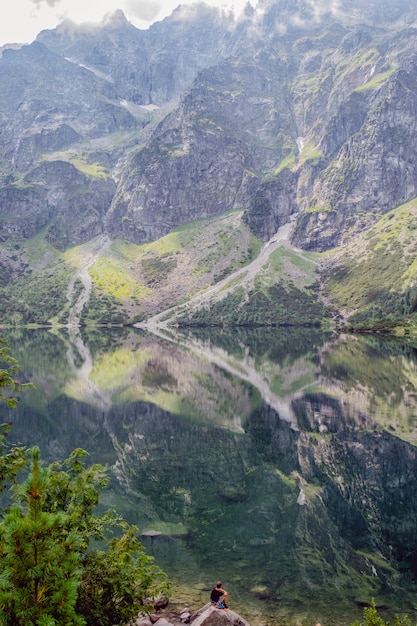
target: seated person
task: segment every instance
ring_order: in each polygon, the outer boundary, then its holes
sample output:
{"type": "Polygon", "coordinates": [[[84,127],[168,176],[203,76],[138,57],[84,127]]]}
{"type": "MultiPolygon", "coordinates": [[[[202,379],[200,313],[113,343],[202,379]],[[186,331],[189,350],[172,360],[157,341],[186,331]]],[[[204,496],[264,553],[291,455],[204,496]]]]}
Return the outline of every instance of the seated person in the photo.
{"type": "Polygon", "coordinates": [[[227,608],[227,598],[228,594],[226,590],[222,589],[222,582],[218,581],[216,585],[211,592],[210,599],[212,604],[221,604],[225,608],[227,608]]]}

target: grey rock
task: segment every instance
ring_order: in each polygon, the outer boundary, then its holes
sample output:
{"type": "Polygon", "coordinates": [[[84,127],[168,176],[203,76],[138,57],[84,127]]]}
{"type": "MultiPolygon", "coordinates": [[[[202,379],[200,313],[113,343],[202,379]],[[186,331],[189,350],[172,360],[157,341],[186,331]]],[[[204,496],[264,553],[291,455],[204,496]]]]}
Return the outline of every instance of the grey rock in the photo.
{"type": "Polygon", "coordinates": [[[229,609],[218,609],[210,603],[201,608],[191,619],[192,626],[227,626],[231,625],[236,626],[249,626],[248,622],[235,612],[229,609]]]}
{"type": "Polygon", "coordinates": [[[192,613],[187,609],[185,609],[180,612],[180,618],[181,622],[185,623],[189,623],[191,619],[192,613]]]}
{"type": "Polygon", "coordinates": [[[129,623],[129,626],[152,626],[152,622],[153,623],[148,615],[144,616],[141,616],[137,618],[129,623]]]}
{"type": "Polygon", "coordinates": [[[170,626],[171,623],[166,619],[164,617],[160,617],[160,618],[153,622],[153,623],[158,625],[159,626],[170,626]]]}

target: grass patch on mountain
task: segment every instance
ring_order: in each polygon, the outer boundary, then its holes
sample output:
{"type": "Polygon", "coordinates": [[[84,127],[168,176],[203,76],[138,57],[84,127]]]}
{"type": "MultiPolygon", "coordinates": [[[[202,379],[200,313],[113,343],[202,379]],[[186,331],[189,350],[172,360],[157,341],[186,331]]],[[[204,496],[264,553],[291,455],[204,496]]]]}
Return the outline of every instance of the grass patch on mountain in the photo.
{"type": "Polygon", "coordinates": [[[352,325],[357,327],[390,328],[407,319],[417,321],[417,288],[415,284],[417,273],[417,241],[415,237],[415,231],[417,227],[417,199],[416,199],[384,215],[369,231],[357,237],[343,249],[338,249],[328,256],[323,274],[327,294],[335,303],[352,325]]]}
{"type": "Polygon", "coordinates": [[[98,290],[106,293],[108,297],[113,298],[118,301],[123,301],[143,295],[144,291],[138,283],[133,273],[129,272],[125,264],[118,258],[114,256],[105,254],[107,255],[99,259],[89,268],[89,272],[92,279],[98,290]]]}
{"type": "Polygon", "coordinates": [[[372,79],[362,85],[359,86],[354,90],[359,92],[364,91],[373,90],[371,89],[376,89],[386,82],[395,70],[393,68],[381,73],[377,74],[372,77],[372,79]]]}
{"type": "Polygon", "coordinates": [[[61,257],[60,252],[45,239],[45,232],[43,231],[31,239],[26,241],[24,246],[27,252],[30,264],[32,267],[36,268],[59,258],[61,257]]]}
{"type": "MultiPolygon", "coordinates": [[[[104,255],[89,268],[89,272],[97,289],[127,306],[129,298],[132,307],[148,315],[185,301],[194,294],[226,277],[234,271],[246,265],[257,256],[262,244],[242,222],[242,211],[233,211],[219,217],[195,221],[183,226],[155,241],[140,245],[129,243],[119,240],[114,241],[104,255]]],[[[76,259],[81,258],[78,252],[76,259]]]]}
{"type": "Polygon", "coordinates": [[[296,161],[296,157],[294,153],[295,152],[290,152],[290,153],[286,155],[282,161],[279,164],[274,173],[275,175],[279,174],[282,170],[286,169],[290,169],[295,165],[296,161]]]}
{"type": "Polygon", "coordinates": [[[71,276],[71,268],[61,259],[57,259],[40,271],[24,277],[17,282],[0,290],[0,315],[3,324],[25,325],[30,324],[47,324],[48,320],[56,316],[65,307],[67,287],[71,276]]]}
{"type": "Polygon", "coordinates": [[[380,52],[376,48],[372,47],[370,48],[362,48],[353,56],[345,56],[339,65],[339,69],[346,66],[346,72],[350,73],[356,70],[369,67],[375,66],[381,58],[380,52]]]}
{"type": "Polygon", "coordinates": [[[285,246],[281,246],[270,255],[269,260],[273,270],[282,274],[285,280],[285,276],[289,277],[298,287],[302,288],[313,285],[317,282],[317,262],[318,254],[305,252],[301,253],[295,251],[285,246]]]}
{"type": "Polygon", "coordinates": [[[209,246],[210,252],[201,259],[199,261],[195,269],[196,273],[202,275],[210,272],[214,272],[213,281],[218,282],[236,270],[239,269],[248,263],[259,254],[261,243],[255,236],[251,234],[248,240],[241,241],[239,237],[230,236],[230,232],[228,228],[223,225],[215,234],[216,239],[209,246]]]}
{"type": "Polygon", "coordinates": [[[101,179],[109,178],[110,176],[109,172],[104,168],[104,166],[97,162],[89,162],[85,155],[80,155],[76,156],[73,156],[69,159],[72,164],[80,171],[87,176],[92,178],[101,179]]]}

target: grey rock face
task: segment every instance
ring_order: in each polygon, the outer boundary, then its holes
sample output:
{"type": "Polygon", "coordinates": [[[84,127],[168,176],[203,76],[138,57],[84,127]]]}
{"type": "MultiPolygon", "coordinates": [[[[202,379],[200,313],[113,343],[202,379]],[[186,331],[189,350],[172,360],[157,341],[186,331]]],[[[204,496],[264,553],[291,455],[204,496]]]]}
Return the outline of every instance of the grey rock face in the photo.
{"type": "Polygon", "coordinates": [[[380,215],[417,195],[416,153],[417,94],[415,8],[412,2],[353,3],[346,0],[323,7],[317,3],[262,0],[256,10],[248,10],[239,21],[204,5],[178,8],[171,16],[144,32],[134,28],[119,11],[99,27],[78,27],[66,21],[53,31],[43,31],[32,45],[3,49],[0,61],[0,231],[2,240],[32,237],[48,225],[48,238],[60,248],[81,242],[103,231],[138,243],[153,240],[190,221],[243,208],[253,233],[266,241],[281,225],[299,213],[294,243],[311,250],[325,250],[371,225],[380,215]]]}
{"type": "MultiPolygon", "coordinates": [[[[417,124],[417,93],[415,76],[400,70],[393,74],[388,84],[375,95],[373,104],[360,128],[346,139],[336,156],[314,181],[312,195],[319,210],[304,216],[297,240],[307,247],[323,250],[341,241],[341,235],[351,228],[357,231],[367,229],[378,216],[415,197],[417,189],[417,173],[414,167],[417,124]],[[337,230],[341,233],[338,239],[334,236],[337,230]]],[[[353,123],[357,114],[353,113],[351,119],[353,123]]]]}
{"type": "Polygon", "coordinates": [[[28,239],[35,236],[47,223],[50,215],[44,204],[42,196],[34,187],[27,187],[23,189],[11,186],[5,186],[0,189],[0,240],[5,241],[23,236],[28,239]]]}
{"type": "Polygon", "coordinates": [[[23,181],[26,187],[23,191],[13,186],[2,192],[6,194],[4,205],[12,206],[19,201],[19,224],[14,223],[14,232],[28,233],[28,237],[34,236],[37,230],[49,225],[47,239],[59,249],[82,242],[87,241],[102,232],[102,222],[107,207],[114,192],[114,185],[111,179],[98,182],[90,179],[69,163],[61,161],[44,162],[29,172],[23,181]],[[32,230],[27,231],[29,222],[32,230]]]}
{"type": "Polygon", "coordinates": [[[185,5],[177,8],[170,17],[150,27],[148,31],[140,31],[129,23],[121,11],[116,11],[102,26],[83,29],[81,34],[75,25],[67,21],[56,29],[41,32],[37,39],[50,49],[89,69],[96,74],[111,80],[118,98],[145,105],[152,103],[162,105],[179,96],[192,82],[200,70],[218,62],[227,47],[230,20],[209,6],[189,7],[185,5]]]}
{"type": "Polygon", "coordinates": [[[295,144],[296,129],[291,119],[291,113],[283,95],[273,82],[269,68],[260,68],[249,62],[236,67],[226,63],[202,74],[174,111],[161,122],[146,146],[133,157],[131,167],[122,178],[118,190],[107,219],[107,226],[113,235],[120,235],[137,242],[158,238],[178,225],[198,218],[221,214],[232,209],[250,209],[254,195],[265,173],[278,166],[288,150],[283,144],[283,139],[295,144]]]}

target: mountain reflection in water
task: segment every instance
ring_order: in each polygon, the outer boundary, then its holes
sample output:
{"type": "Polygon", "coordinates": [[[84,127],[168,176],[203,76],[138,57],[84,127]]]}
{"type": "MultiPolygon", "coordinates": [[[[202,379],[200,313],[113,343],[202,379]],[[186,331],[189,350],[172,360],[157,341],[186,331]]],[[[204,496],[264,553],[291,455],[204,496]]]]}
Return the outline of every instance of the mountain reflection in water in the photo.
{"type": "Polygon", "coordinates": [[[174,581],[175,601],[197,608],[206,601],[208,590],[219,576],[227,584],[231,605],[254,625],[307,621],[349,624],[360,615],[359,606],[374,597],[379,605],[412,615],[417,567],[417,352],[411,345],[376,337],[326,336],[317,329],[265,329],[222,332],[202,331],[166,339],[122,328],[115,330],[85,330],[71,335],[43,330],[3,331],[14,356],[21,362],[23,379],[36,383],[14,412],[2,406],[2,419],[13,421],[11,439],[27,445],[39,445],[46,461],[65,457],[77,446],[89,451],[93,461],[108,464],[112,470],[111,488],[103,498],[144,532],[143,542],[174,581]]]}

